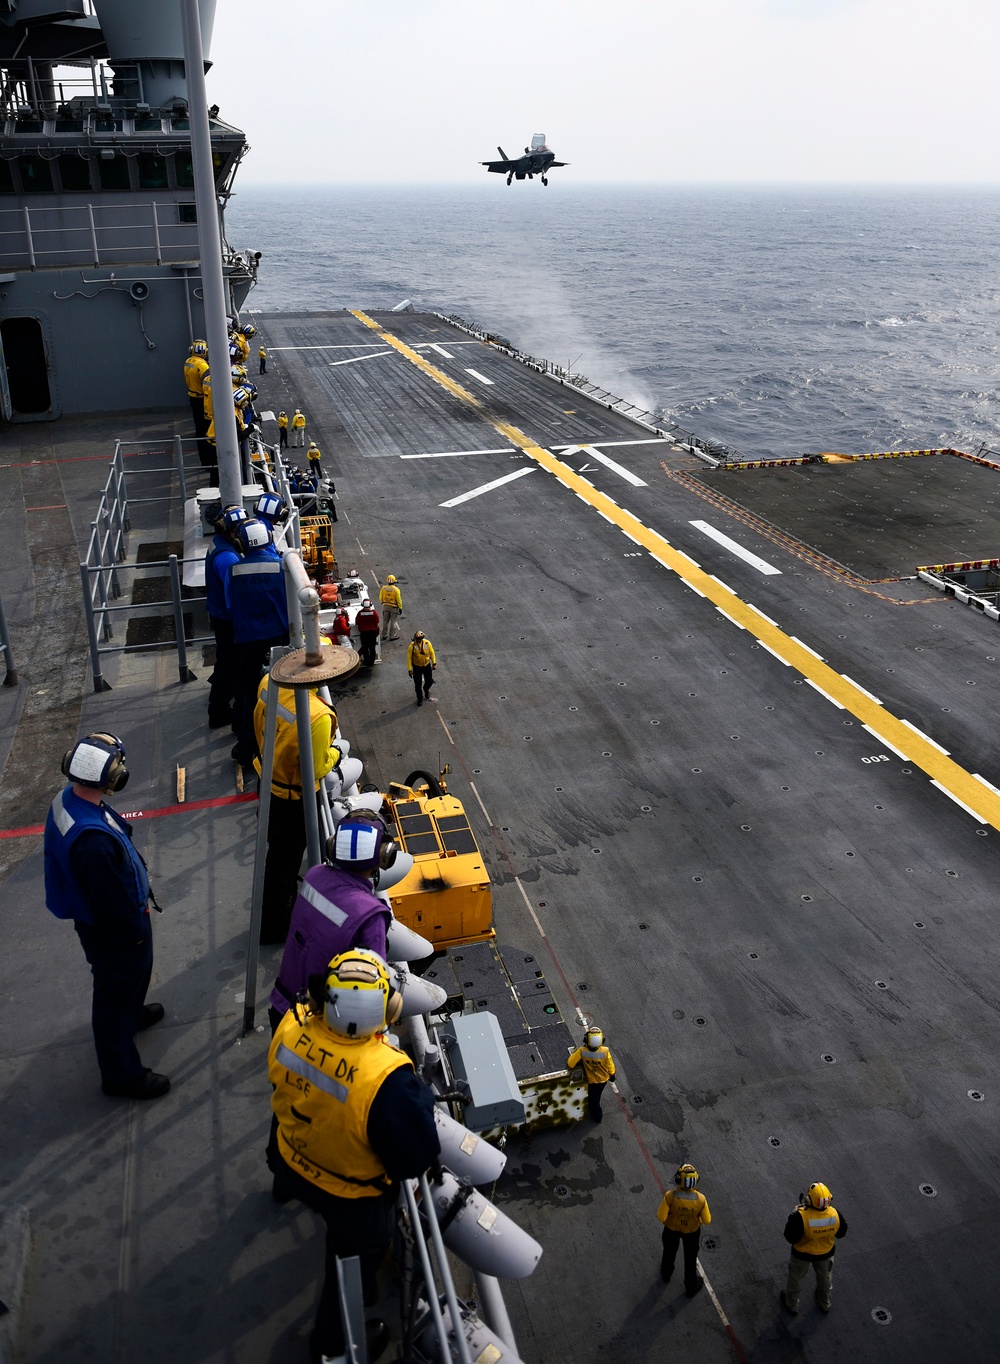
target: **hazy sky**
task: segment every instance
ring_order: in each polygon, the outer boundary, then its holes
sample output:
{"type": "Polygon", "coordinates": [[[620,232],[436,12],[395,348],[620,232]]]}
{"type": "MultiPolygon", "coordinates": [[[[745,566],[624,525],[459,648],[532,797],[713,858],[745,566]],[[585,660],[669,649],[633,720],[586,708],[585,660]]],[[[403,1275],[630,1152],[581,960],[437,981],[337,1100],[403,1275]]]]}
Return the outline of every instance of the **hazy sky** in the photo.
{"type": "Polygon", "coordinates": [[[593,0],[511,0],[491,4],[447,0],[219,0],[208,92],[227,118],[246,130],[253,152],[241,172],[240,182],[474,182],[487,174],[477,163],[492,156],[498,143],[516,155],[539,130],[571,168],[557,173],[576,183],[622,181],[920,181],[997,182],[996,62],[1000,43],[1000,9],[995,0],[593,0]]]}

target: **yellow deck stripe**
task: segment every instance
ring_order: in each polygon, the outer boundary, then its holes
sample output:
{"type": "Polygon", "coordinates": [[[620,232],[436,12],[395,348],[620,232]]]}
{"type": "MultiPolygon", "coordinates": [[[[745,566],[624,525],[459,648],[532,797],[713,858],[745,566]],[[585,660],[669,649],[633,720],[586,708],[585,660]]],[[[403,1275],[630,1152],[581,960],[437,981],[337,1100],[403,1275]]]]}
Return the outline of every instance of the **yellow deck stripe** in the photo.
{"type": "Polygon", "coordinates": [[[913,765],[923,770],[939,788],[982,822],[1000,830],[1000,794],[956,763],[939,746],[888,712],[863,689],[839,673],[711,575],[675,547],[510,423],[495,418],[481,401],[363,313],[355,311],[354,315],[379,334],[381,338],[454,396],[478,410],[504,439],[517,447],[608,520],[732,620],[750,631],[767,649],[796,670],[815,687],[862,722],[874,737],[879,738],[913,765]]]}

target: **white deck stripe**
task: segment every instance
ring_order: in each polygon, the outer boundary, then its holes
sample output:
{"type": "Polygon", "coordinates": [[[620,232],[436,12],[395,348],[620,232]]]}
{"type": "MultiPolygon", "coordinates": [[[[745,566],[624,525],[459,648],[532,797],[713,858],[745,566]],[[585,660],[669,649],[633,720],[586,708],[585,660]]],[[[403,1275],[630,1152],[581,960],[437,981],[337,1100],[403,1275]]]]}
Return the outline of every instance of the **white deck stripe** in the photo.
{"type": "Polygon", "coordinates": [[[989,822],[974,810],[940,782],[932,778],[930,783],[947,796],[964,811],[975,819],[981,824],[985,824],[989,822]]]}
{"type": "Polygon", "coordinates": [[[329,362],[329,367],[351,364],[394,353],[392,350],[381,350],[370,354],[329,362]]]}
{"type": "Polygon", "coordinates": [[[876,739],[880,745],[887,747],[903,761],[906,762],[910,761],[906,754],[887,740],[869,725],[863,724],[862,728],[876,739]]]}
{"type": "Polygon", "coordinates": [[[816,683],[807,677],[805,680],[808,686],[809,685],[838,709],[845,709],[842,703],[838,701],[816,683]]]}
{"type": "Polygon", "coordinates": [[[950,756],[949,751],[944,748],[929,736],[906,719],[901,719],[901,723],[926,742],[942,754],[946,756],[950,756]]]}
{"type": "Polygon", "coordinates": [[[880,706],[884,704],[880,699],[860,685],[846,674],[841,673],[841,677],[850,685],[865,695],[876,704],[880,706]]]}
{"type": "Polygon", "coordinates": [[[298,346],[268,347],[269,353],[274,353],[280,351],[297,351],[343,349],[380,349],[380,343],[343,343],[341,344],[298,346]]]}
{"type": "Polygon", "coordinates": [[[535,466],[527,468],[522,468],[500,478],[487,483],[439,504],[442,508],[451,508],[500,487],[535,471],[535,466]]]}
{"type": "Polygon", "coordinates": [[[770,646],[765,642],[758,638],[758,644],[765,650],[785,666],[791,666],[791,664],[779,654],[770,646]]]}
{"type": "Polygon", "coordinates": [[[621,465],[592,446],[581,447],[585,452],[622,478],[633,486],[638,487],[649,486],[646,482],[621,465]]]}
{"type": "Polygon", "coordinates": [[[436,452],[416,454],[403,454],[399,458],[408,460],[419,459],[481,455],[506,454],[515,453],[514,447],[503,447],[503,448],[479,450],[472,450],[445,452],[436,452]]]}
{"type": "Polygon", "coordinates": [[[822,662],[827,661],[813,649],[796,636],[791,635],[790,638],[797,644],[804,649],[819,661],[822,662]]]}
{"type": "Polygon", "coordinates": [[[479,381],[488,386],[493,386],[494,382],[486,376],[474,369],[466,367],[466,372],[479,381]]]}
{"type": "Polygon", "coordinates": [[[450,352],[440,345],[436,343],[430,343],[430,347],[440,354],[443,358],[451,359],[455,357],[450,352]]]}
{"type": "MultiPolygon", "coordinates": [[[[651,444],[658,444],[673,448],[673,443],[670,439],[661,437],[643,439],[608,441],[603,440],[586,442],[587,448],[593,448],[618,447],[651,444]]],[[[581,448],[579,445],[552,445],[551,449],[565,452],[581,448]]]]}
{"type": "Polygon", "coordinates": [[[780,575],[781,571],[714,528],[709,523],[699,520],[693,520],[689,523],[695,528],[749,564],[763,574],[768,575],[780,575]]]}

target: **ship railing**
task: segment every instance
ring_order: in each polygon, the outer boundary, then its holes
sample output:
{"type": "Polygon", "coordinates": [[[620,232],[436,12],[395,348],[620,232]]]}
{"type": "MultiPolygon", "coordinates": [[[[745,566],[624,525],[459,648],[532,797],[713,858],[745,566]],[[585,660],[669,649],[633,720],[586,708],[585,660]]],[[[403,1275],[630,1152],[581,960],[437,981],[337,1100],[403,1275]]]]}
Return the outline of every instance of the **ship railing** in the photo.
{"type": "Polygon", "coordinates": [[[725,461],[746,462],[747,458],[732,446],[701,437],[683,428],[664,413],[654,413],[617,396],[593,383],[585,376],[572,369],[535,356],[516,347],[508,339],[454,315],[435,313],[438,318],[487,343],[524,365],[563,384],[569,384],[609,410],[617,412],[643,429],[672,441],[714,466],[725,461]]]}
{"type": "Polygon", "coordinates": [[[151,114],[150,107],[145,101],[140,63],[117,61],[113,70],[96,58],[69,62],[41,62],[28,58],[4,58],[3,65],[6,78],[0,91],[0,115],[20,121],[80,118],[90,112],[111,116],[142,116],[151,114]]]}
{"type": "Polygon", "coordinates": [[[90,265],[94,266],[148,262],[163,263],[188,262],[198,258],[197,225],[177,221],[178,204],[174,201],[161,202],[154,201],[111,205],[84,203],[54,207],[31,206],[24,204],[15,209],[0,209],[0,269],[90,265]]]}
{"type": "MultiPolygon", "coordinates": [[[[185,595],[181,579],[185,557],[175,554],[140,561],[130,556],[129,539],[134,519],[144,515],[140,509],[165,503],[185,505],[200,476],[208,473],[188,458],[197,452],[196,442],[176,436],[172,441],[117,442],[105,485],[101,494],[84,558],[79,565],[94,687],[95,692],[111,690],[103,674],[102,658],[107,654],[140,652],[175,647],[180,681],[187,682],[196,678],[188,664],[188,647],[213,641],[209,635],[187,637],[185,609],[205,602],[204,596],[185,595]],[[129,643],[127,630],[120,639],[115,631],[115,617],[123,612],[140,619],[150,612],[162,615],[168,607],[172,615],[174,638],[162,635],[155,640],[129,643]],[[133,588],[147,570],[168,570],[169,598],[122,602],[128,578],[133,588]],[[144,482],[141,496],[135,495],[134,486],[140,477],[144,482]]],[[[164,525],[170,512],[157,515],[155,524],[164,525]]]]}

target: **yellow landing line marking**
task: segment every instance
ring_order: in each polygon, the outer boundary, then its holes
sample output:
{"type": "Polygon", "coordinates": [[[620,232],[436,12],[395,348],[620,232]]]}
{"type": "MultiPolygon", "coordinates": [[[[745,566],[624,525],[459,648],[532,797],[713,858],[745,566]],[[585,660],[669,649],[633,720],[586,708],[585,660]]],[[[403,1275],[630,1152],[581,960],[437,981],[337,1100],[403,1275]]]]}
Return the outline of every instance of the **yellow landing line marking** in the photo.
{"type": "Polygon", "coordinates": [[[936,786],[979,821],[1000,830],[1000,794],[984,780],[963,769],[932,740],[885,710],[869,693],[822,661],[814,652],[781,630],[768,618],[659,535],[514,426],[493,416],[480,400],[364,314],[356,311],[354,315],[448,392],[479,411],[505,440],[516,446],[636,543],[644,547],[657,562],[676,573],[689,587],[717,607],[736,624],[743,626],[770,652],[796,670],[820,692],[861,721],[871,735],[882,740],[913,765],[922,769],[936,786]]]}

